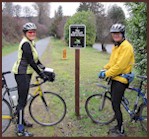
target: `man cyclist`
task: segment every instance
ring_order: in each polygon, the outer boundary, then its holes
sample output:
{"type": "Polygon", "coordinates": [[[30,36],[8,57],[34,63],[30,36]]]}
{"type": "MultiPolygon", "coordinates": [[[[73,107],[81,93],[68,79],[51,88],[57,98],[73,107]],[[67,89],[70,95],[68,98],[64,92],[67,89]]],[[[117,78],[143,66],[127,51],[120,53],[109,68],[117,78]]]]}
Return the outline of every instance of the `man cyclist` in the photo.
{"type": "Polygon", "coordinates": [[[20,43],[18,50],[18,58],[13,67],[12,72],[14,73],[15,79],[17,83],[18,91],[18,100],[17,111],[16,113],[18,117],[17,124],[17,133],[16,131],[17,136],[33,136],[33,134],[25,130],[25,126],[30,127],[32,127],[32,124],[24,120],[24,109],[26,105],[29,88],[31,77],[34,71],[36,71],[44,81],[48,80],[48,77],[39,69],[45,69],[45,68],[41,63],[39,60],[38,54],[36,50],[34,40],[36,37],[36,32],[37,28],[35,24],[28,22],[30,23],[26,23],[23,27],[23,31],[24,35],[23,38],[20,43]]]}
{"type": "Polygon", "coordinates": [[[114,133],[119,136],[125,136],[125,133],[123,125],[123,120],[122,113],[120,107],[121,101],[124,94],[125,89],[127,88],[129,83],[133,80],[133,74],[131,74],[133,65],[134,65],[134,54],[132,45],[125,39],[125,26],[117,23],[118,24],[113,24],[110,30],[114,44],[110,58],[109,63],[104,66],[104,70],[100,71],[99,76],[99,78],[111,77],[111,97],[112,107],[114,111],[117,122],[117,125],[108,130],[110,131],[108,132],[114,133]]]}

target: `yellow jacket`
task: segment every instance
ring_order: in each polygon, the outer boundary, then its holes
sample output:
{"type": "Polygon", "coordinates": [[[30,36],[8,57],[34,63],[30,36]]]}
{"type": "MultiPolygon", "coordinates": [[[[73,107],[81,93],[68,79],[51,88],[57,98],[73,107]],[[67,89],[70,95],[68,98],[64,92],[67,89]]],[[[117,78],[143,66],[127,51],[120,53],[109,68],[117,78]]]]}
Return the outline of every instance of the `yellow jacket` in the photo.
{"type": "Polygon", "coordinates": [[[22,48],[22,45],[26,42],[28,42],[30,45],[33,56],[34,61],[37,62],[39,57],[38,56],[37,50],[36,50],[34,46],[35,46],[35,42],[33,40],[32,42],[30,41],[25,37],[24,36],[20,43],[18,51],[18,58],[14,65],[13,64],[12,72],[15,74],[32,74],[34,71],[32,67],[28,64],[26,60],[23,56],[23,52],[21,48],[22,48]]]}
{"type": "Polygon", "coordinates": [[[119,45],[121,46],[114,46],[112,49],[112,51],[109,62],[108,64],[104,66],[104,69],[108,70],[105,73],[106,77],[112,77],[112,79],[120,82],[126,84],[128,83],[127,79],[126,79],[123,77],[117,75],[122,74],[130,73],[132,70],[132,68],[134,64],[134,54],[132,45],[126,40],[125,40],[119,45]]]}

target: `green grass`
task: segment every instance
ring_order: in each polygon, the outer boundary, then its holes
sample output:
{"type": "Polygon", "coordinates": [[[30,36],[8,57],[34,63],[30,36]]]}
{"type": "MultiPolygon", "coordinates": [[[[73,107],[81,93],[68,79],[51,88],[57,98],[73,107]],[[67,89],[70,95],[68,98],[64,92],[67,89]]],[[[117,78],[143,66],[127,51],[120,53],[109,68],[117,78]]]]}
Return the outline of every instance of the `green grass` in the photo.
{"type": "Polygon", "coordinates": [[[15,44],[11,44],[7,45],[2,48],[2,56],[5,56],[15,51],[17,51],[19,44],[17,43],[15,44]]]}
{"type": "MultiPolygon", "coordinates": [[[[114,123],[107,125],[102,126],[92,123],[88,117],[85,111],[84,105],[87,98],[91,95],[96,93],[103,92],[94,84],[99,82],[98,73],[108,61],[110,56],[109,54],[96,51],[96,50],[90,47],[85,48],[80,50],[80,112],[81,118],[77,119],[75,112],[75,50],[69,48],[62,40],[51,39],[50,43],[48,47],[43,55],[41,60],[43,64],[47,67],[53,68],[56,74],[56,78],[55,82],[43,85],[43,90],[48,91],[56,92],[63,97],[66,103],[67,107],[67,113],[63,121],[55,126],[47,127],[43,127],[35,123],[34,128],[30,128],[29,131],[33,132],[37,137],[41,136],[46,137],[55,137],[59,136],[64,137],[81,137],[79,136],[88,137],[107,137],[107,131],[114,123]],[[65,47],[67,51],[67,59],[62,61],[62,52],[65,47]]],[[[128,114],[123,110],[124,118],[124,124],[127,135],[131,137],[145,137],[148,135],[141,130],[140,123],[130,123],[129,121],[130,119],[128,114]]],[[[129,98],[130,103],[133,103],[134,97],[133,93],[127,91],[127,95],[129,98]]],[[[30,116],[28,120],[31,120],[30,116]]]]}
{"type": "MultiPolygon", "coordinates": [[[[5,47],[2,47],[2,56],[5,56],[9,54],[18,50],[19,44],[20,43],[15,43],[13,44],[8,44],[3,46],[5,47]]],[[[39,39],[34,40],[37,42],[38,40],[39,39]]]]}

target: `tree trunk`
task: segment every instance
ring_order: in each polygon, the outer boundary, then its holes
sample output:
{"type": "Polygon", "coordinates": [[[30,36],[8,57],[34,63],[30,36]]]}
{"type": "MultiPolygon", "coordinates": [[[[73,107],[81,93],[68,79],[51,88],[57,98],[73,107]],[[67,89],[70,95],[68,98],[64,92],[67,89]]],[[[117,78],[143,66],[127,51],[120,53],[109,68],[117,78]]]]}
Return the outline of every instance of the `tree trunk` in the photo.
{"type": "Polygon", "coordinates": [[[102,50],[103,52],[107,52],[107,51],[103,43],[101,44],[102,50]]]}

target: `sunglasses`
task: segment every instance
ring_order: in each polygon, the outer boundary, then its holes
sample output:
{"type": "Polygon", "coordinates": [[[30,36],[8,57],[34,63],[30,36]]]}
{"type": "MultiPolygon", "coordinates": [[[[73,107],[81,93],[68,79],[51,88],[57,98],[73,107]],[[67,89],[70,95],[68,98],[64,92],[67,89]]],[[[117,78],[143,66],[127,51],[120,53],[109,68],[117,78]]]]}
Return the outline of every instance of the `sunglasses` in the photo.
{"type": "Polygon", "coordinates": [[[35,31],[28,31],[27,33],[31,34],[35,34],[37,32],[35,31]]]}

